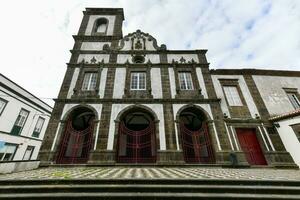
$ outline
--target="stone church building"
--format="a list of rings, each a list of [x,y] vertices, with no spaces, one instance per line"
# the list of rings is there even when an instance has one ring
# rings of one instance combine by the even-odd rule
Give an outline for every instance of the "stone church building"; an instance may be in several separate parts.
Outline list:
[[[124,19],[123,9],[115,8],[86,8],[78,34],[73,36],[75,41],[74,47],[71,51],[72,55],[57,99],[53,111],[39,155],[42,165],[61,164],[91,164],[104,165],[131,164],[166,165],[186,165],[190,164],[251,166],[262,165],[274,167],[295,167],[300,161],[297,148],[289,148],[290,140],[295,141],[295,145],[300,145],[296,135],[300,133],[300,103],[299,99],[300,81],[300,71],[284,71],[245,69],[210,69],[206,56],[207,50],[168,50],[165,44],[159,45],[153,36],[138,30],[125,36],[122,33],[122,23]],[[284,129],[277,121],[292,118],[291,124],[287,123]]]

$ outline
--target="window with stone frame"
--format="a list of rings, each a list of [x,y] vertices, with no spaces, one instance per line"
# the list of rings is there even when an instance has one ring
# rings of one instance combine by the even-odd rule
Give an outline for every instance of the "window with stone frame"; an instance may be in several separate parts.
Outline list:
[[[230,113],[231,118],[252,118],[251,114],[244,98],[243,93],[239,85],[239,79],[233,78],[220,78],[217,80],[219,80],[225,99],[224,99],[228,107],[228,109]]]
[[[146,73],[144,72],[131,72],[131,84],[130,89],[133,90],[146,90]]]
[[[29,111],[25,110],[26,109],[21,109],[19,113],[12,129],[11,132],[12,135],[20,135],[21,132],[26,122],[29,115]]]
[[[98,64],[87,64],[82,62],[80,68],[79,74],[74,88],[73,90],[74,92],[71,98],[92,97],[96,98],[99,97],[99,89],[101,73],[103,68],[103,64],[102,63]]]
[[[196,74],[196,68],[199,67],[194,64],[190,64],[180,63],[182,64],[174,63],[173,67],[175,78],[176,93],[175,98],[185,98],[183,99],[190,98],[203,98],[202,91],[200,87],[199,81]]]
[[[300,109],[300,105],[299,92],[298,94],[297,89],[293,88],[284,88],[285,91],[289,99],[289,100],[294,108],[295,109]]]
[[[0,98],[0,117],[3,112],[8,102],[7,100]]]
[[[238,90],[236,86],[223,86],[223,88],[227,101],[230,107],[231,106],[243,106],[243,104],[239,95]]]
[[[82,84],[82,91],[92,91],[96,89],[97,77],[97,73],[88,72],[84,74],[84,78]]]
[[[32,137],[36,137],[38,138],[40,134],[44,124],[45,120],[44,118],[40,117],[39,117],[35,126],[34,130],[32,134]]]
[[[18,146],[17,144],[5,143],[0,143],[0,161],[9,161],[13,160],[15,154]]]
[[[180,72],[178,73],[180,88],[182,90],[192,90],[194,89],[193,84],[191,73],[192,72]]]

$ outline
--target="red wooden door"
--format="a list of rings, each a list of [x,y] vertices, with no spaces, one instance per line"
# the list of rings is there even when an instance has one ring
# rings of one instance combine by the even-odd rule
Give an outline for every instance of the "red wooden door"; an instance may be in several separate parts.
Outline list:
[[[246,156],[246,158],[249,164],[252,165],[267,165],[265,158],[259,143],[256,136],[256,130],[254,129],[241,128],[237,128],[236,131],[240,145]]]

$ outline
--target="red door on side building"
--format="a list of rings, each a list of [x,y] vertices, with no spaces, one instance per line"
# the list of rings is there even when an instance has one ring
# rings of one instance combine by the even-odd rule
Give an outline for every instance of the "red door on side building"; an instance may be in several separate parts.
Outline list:
[[[267,165],[265,158],[260,145],[256,136],[256,129],[246,128],[237,128],[236,131],[241,148],[245,153],[246,157],[247,160],[250,165]]]

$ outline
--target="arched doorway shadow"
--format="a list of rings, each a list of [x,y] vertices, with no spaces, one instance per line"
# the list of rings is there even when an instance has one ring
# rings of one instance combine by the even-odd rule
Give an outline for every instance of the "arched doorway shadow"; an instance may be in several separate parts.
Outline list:
[[[212,142],[210,133],[212,128],[210,127],[208,122],[210,121],[209,115],[201,108],[197,106],[193,105],[189,105],[184,107],[179,110],[176,117],[178,122],[177,127],[179,131],[181,140],[181,145],[184,155],[184,159],[186,163],[197,163],[204,164],[215,163],[215,155]]]
[[[66,122],[63,131],[59,145],[57,154],[56,163],[61,164],[69,164],[86,163],[88,160],[90,151],[92,147],[93,142],[94,122],[97,117],[92,109],[84,106],[77,106],[67,113],[65,117]]]
[[[130,106],[130,107],[122,111],[118,116],[116,120],[117,141],[116,146],[117,151],[116,154],[116,161],[120,163],[155,163],[157,154],[157,141],[156,137],[158,129],[157,124],[158,121],[156,115],[152,111],[147,108],[143,106]]]

